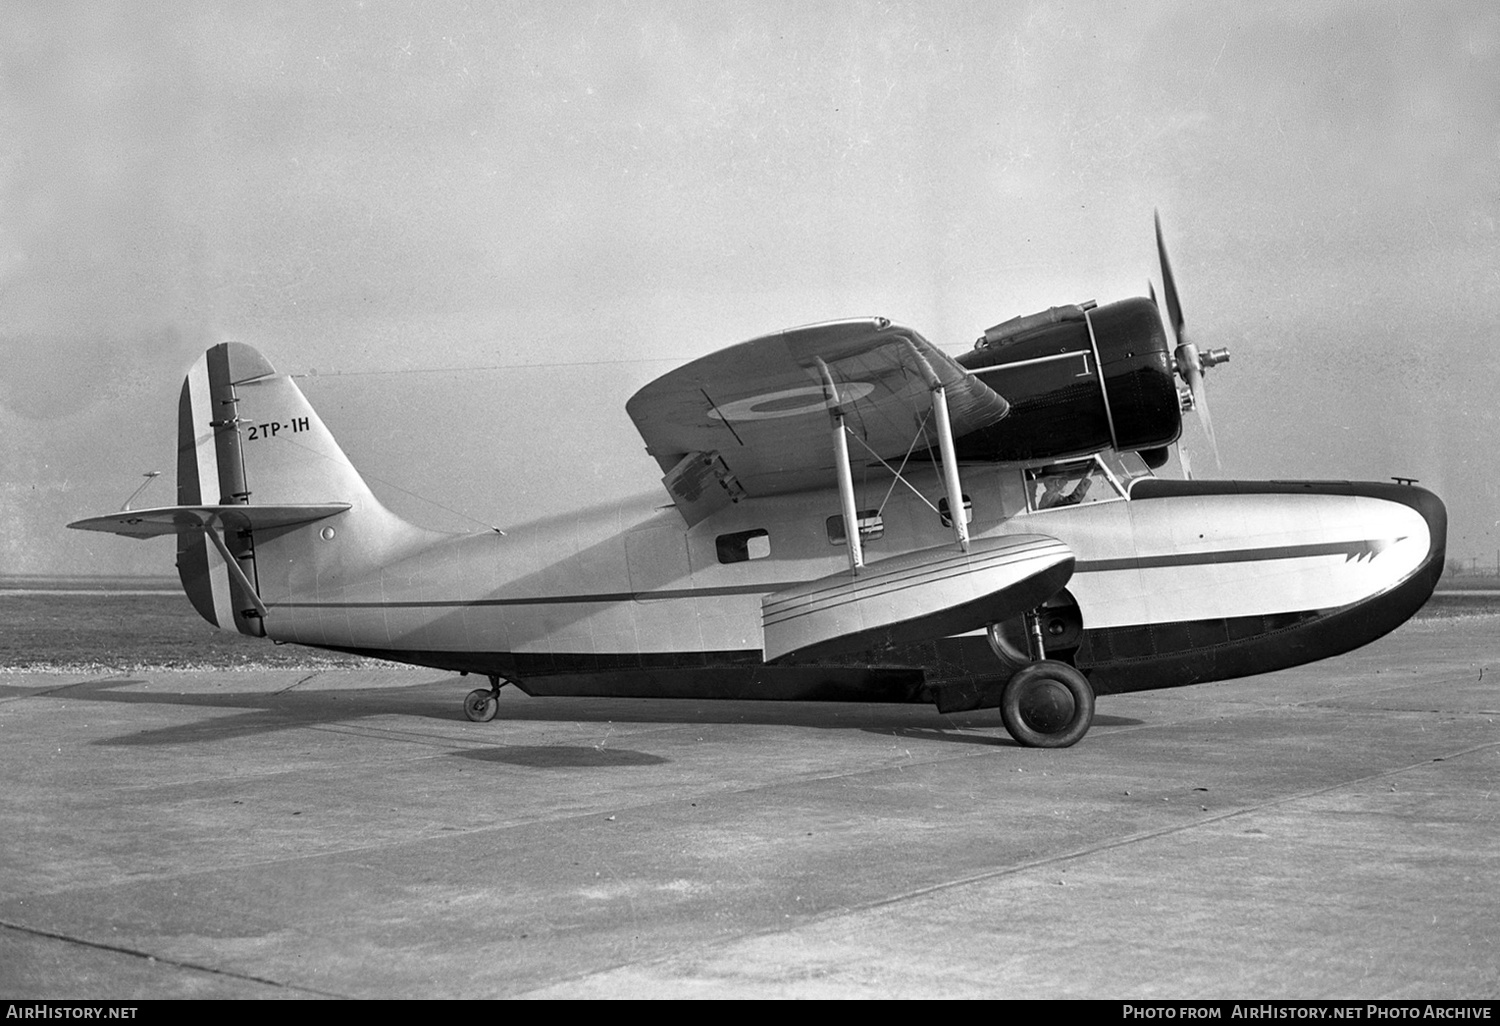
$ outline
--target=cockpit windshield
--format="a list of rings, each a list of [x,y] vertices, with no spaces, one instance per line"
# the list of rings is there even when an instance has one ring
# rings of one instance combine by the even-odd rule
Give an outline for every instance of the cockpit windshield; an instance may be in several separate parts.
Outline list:
[[[1136,452],[1123,452],[1105,451],[1097,454],[1098,458],[1114,475],[1121,484],[1127,496],[1131,485],[1136,479],[1153,477],[1154,475],[1142,456]]]
[[[1024,473],[1029,507],[1034,512],[1057,508],[1123,499],[1128,496],[1128,482],[1135,477],[1151,475],[1149,470],[1139,456],[1133,453],[1124,454],[1130,461],[1115,453],[1108,453],[1107,460],[1100,454],[1084,459],[1026,469]]]

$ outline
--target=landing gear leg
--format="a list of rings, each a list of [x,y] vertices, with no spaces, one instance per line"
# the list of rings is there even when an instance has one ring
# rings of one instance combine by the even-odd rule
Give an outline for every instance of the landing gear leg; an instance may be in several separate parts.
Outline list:
[[[1034,661],[1046,660],[1046,648],[1041,619],[1036,610],[1030,610],[1025,615],[1025,621],[1028,629]]]
[[[496,675],[489,675],[490,689],[476,689],[467,695],[464,702],[464,712],[468,719],[475,722],[489,722],[495,718],[498,708],[498,698],[503,679]]]
[[[1069,663],[1047,657],[1046,634],[1040,609],[1024,613],[1025,642],[1030,651],[1024,652],[1006,636],[1003,624],[991,624],[988,633],[991,648],[1006,668],[1017,667],[1001,693],[1000,713],[1005,726],[1015,740],[1026,747],[1058,748],[1071,746],[1081,740],[1091,725],[1094,712],[1094,693],[1086,677]],[[1069,637],[1064,623],[1051,631],[1055,636]]]

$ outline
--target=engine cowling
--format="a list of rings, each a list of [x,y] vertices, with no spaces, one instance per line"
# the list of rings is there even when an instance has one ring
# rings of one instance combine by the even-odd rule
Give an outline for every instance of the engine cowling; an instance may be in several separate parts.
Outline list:
[[[1157,456],[1180,437],[1182,408],[1174,376],[1173,354],[1158,309],[1149,298],[1133,298],[1105,305],[1063,307],[1006,322],[987,331],[973,350],[957,359],[1010,402],[1011,412],[1002,422],[955,440],[959,460],[1016,461],[1069,457],[1111,448]]]

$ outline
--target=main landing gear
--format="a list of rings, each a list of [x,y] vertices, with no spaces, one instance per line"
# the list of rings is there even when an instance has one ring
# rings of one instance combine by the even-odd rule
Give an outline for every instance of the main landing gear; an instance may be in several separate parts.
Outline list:
[[[487,689],[480,688],[470,692],[466,697],[463,705],[465,714],[472,722],[488,722],[494,719],[497,713],[499,692],[504,680],[497,675],[488,675],[491,687]]]
[[[1018,671],[1003,688],[1000,710],[1005,727],[1016,741],[1027,747],[1058,748],[1071,746],[1083,738],[1091,725],[1094,712],[1094,693],[1088,681],[1080,671],[1063,662],[1045,659],[1029,664]]]
[[[1085,675],[1068,663],[1046,657],[1046,635],[1068,647],[1076,647],[1082,624],[1072,623],[1077,608],[1057,599],[1024,615],[1025,641],[1008,637],[1003,624],[992,624],[988,632],[991,648],[1003,664],[1015,669],[1001,692],[1000,711],[1004,725],[1013,738],[1024,747],[1065,748],[1081,740],[1092,725],[1095,695]]]

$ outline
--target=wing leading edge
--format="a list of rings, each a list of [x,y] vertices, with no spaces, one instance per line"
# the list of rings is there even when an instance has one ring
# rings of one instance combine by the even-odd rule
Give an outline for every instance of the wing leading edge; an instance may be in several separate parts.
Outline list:
[[[843,409],[849,431],[883,458],[902,457],[921,433],[932,408],[930,392],[939,384],[945,389],[955,437],[997,422],[1009,412],[1006,400],[915,331],[880,318],[830,322],[786,330],[722,349],[662,376],[638,391],[626,406],[648,449],[667,473],[664,483],[690,524],[741,496],[760,496],[828,486],[834,481],[833,456],[824,428],[829,410]],[[918,440],[919,450],[937,445],[930,423],[925,444]]]

